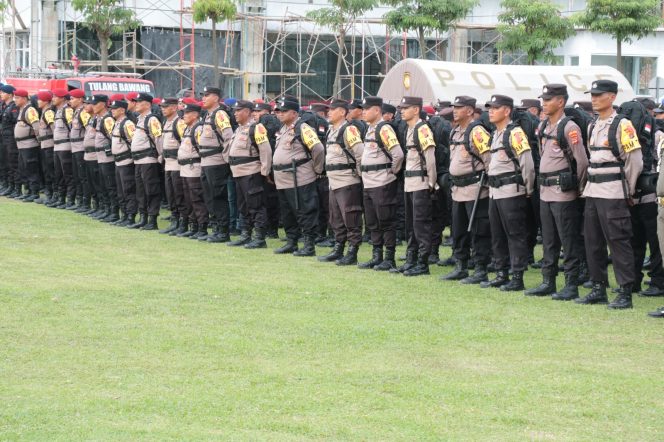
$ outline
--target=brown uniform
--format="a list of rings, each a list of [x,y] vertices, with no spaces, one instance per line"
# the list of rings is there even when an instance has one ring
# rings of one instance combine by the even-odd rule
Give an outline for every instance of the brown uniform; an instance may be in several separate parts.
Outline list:
[[[609,128],[616,116],[615,110],[609,118],[596,120],[589,137],[590,165],[588,172],[588,182],[583,192],[586,199],[584,218],[585,246],[591,280],[597,283],[609,284],[607,270],[608,258],[606,249],[607,243],[611,252],[616,279],[621,286],[631,284],[635,281],[634,252],[631,244],[632,230],[628,200],[635,193],[636,181],[643,167],[641,147],[634,129],[630,121],[626,119],[621,120],[616,135],[616,141],[619,151],[618,159],[613,153],[609,141]]]
[[[39,116],[37,110],[29,104],[28,104],[18,110],[18,119],[14,131],[14,137],[18,149],[19,159],[19,171],[22,176],[22,182],[27,183],[31,195],[37,195],[39,190],[40,183],[39,170],[39,158],[40,142],[36,139],[39,135]]]
[[[83,110],[83,106],[79,106],[73,113],[70,132],[70,139],[72,155],[72,165],[73,181],[76,197],[79,198],[82,205],[89,205],[90,193],[90,189],[85,171],[84,152],[83,142],[85,134],[85,128],[90,115]]]
[[[164,160],[165,178],[165,187],[166,195],[171,214],[174,219],[181,218],[187,218],[189,212],[186,207],[185,202],[183,183],[180,173],[180,166],[178,162],[178,152],[186,125],[182,119],[175,115],[173,118],[166,120],[163,127],[162,136],[162,156]]]
[[[182,139],[178,151],[177,156],[180,167],[180,176],[182,179],[185,203],[188,213],[181,216],[184,218],[188,215],[191,222],[200,225],[207,225],[208,221],[208,212],[206,204],[204,203],[203,190],[201,180],[201,160],[198,150],[198,141],[201,137],[203,132],[203,125],[198,123],[184,129]]]
[[[112,144],[111,148],[115,161],[115,168],[117,195],[120,210],[125,214],[131,217],[137,213],[135,167],[130,147],[136,128],[133,122],[123,116],[122,118],[116,121],[112,133]]]
[[[118,210],[117,191],[115,176],[115,164],[111,149],[111,135],[115,122],[110,113],[97,116],[95,128],[95,145],[101,181],[105,197],[106,209],[111,212],[115,212]]]
[[[139,213],[151,216],[158,216],[161,202],[161,189],[160,166],[158,160],[160,154],[162,129],[160,121],[153,115],[148,113],[138,116],[136,124],[136,131],[131,141],[131,153],[135,166],[136,196]]]
[[[90,185],[91,195],[96,201],[97,207],[102,203],[105,198],[104,189],[101,180],[95,144],[96,134],[95,124],[96,126],[97,116],[91,115],[86,125],[83,144],[84,150],[84,160],[87,179]]]
[[[42,111],[42,114],[39,123],[39,135],[38,140],[41,146],[40,156],[44,186],[46,190],[46,194],[51,195],[53,191],[54,173],[54,150],[53,133],[51,127],[55,118],[55,112],[53,108],[49,107]]]
[[[75,197],[75,188],[73,180],[73,165],[72,152],[70,140],[70,130],[73,119],[73,108],[66,104],[56,109],[54,122],[52,125],[54,144],[54,156],[55,174],[54,183],[60,194],[61,201],[64,202],[65,197],[69,198],[72,202]]]

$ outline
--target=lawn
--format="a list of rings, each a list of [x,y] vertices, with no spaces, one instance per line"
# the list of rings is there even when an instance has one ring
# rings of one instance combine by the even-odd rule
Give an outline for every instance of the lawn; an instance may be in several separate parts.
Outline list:
[[[0,198],[0,440],[418,440],[662,440],[664,412],[664,322],[645,315],[664,300],[636,297],[633,311],[608,311],[605,306],[583,306],[439,281],[438,276],[450,269],[432,266],[432,276],[411,278],[320,263],[313,258],[274,255],[270,249],[253,251],[113,227],[74,213]],[[531,269],[526,278],[528,288],[540,281],[539,272]],[[369,257],[370,247],[362,246],[362,260]],[[282,244],[278,239],[269,241],[272,248]]]

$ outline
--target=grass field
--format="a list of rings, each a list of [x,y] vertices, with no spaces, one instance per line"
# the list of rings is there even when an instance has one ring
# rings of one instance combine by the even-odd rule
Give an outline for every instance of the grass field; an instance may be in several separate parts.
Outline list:
[[[273,255],[271,250],[249,251],[108,226],[78,214],[1,198],[0,203],[0,440],[511,440],[664,440],[664,322],[645,316],[664,299],[635,298],[634,311],[610,312],[603,306],[587,307],[437,281],[449,268],[433,267],[431,277],[410,278],[319,263],[315,259]],[[529,288],[541,279],[536,270],[527,273]],[[362,259],[369,257],[370,247],[363,246]]]

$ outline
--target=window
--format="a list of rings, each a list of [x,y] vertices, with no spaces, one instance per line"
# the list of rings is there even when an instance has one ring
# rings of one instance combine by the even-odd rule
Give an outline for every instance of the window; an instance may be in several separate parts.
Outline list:
[[[650,95],[649,86],[649,82],[656,76],[657,62],[657,58],[653,57],[643,57],[623,56],[623,71],[625,76],[632,86],[637,95]],[[591,65],[607,65],[616,68],[616,56],[606,55],[592,55],[591,61]]]

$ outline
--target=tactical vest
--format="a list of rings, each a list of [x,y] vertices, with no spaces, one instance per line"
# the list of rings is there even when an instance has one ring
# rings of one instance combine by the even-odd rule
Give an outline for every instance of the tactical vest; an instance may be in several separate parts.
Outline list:
[[[72,145],[72,148],[77,148],[82,147],[83,142],[85,135],[85,126],[82,121],[81,116],[83,110],[82,106],[74,111],[70,134],[70,141]]]
[[[62,144],[70,143],[70,124],[67,122],[65,114],[66,110],[69,109],[69,105],[65,105],[56,110],[53,132],[54,145]]]

